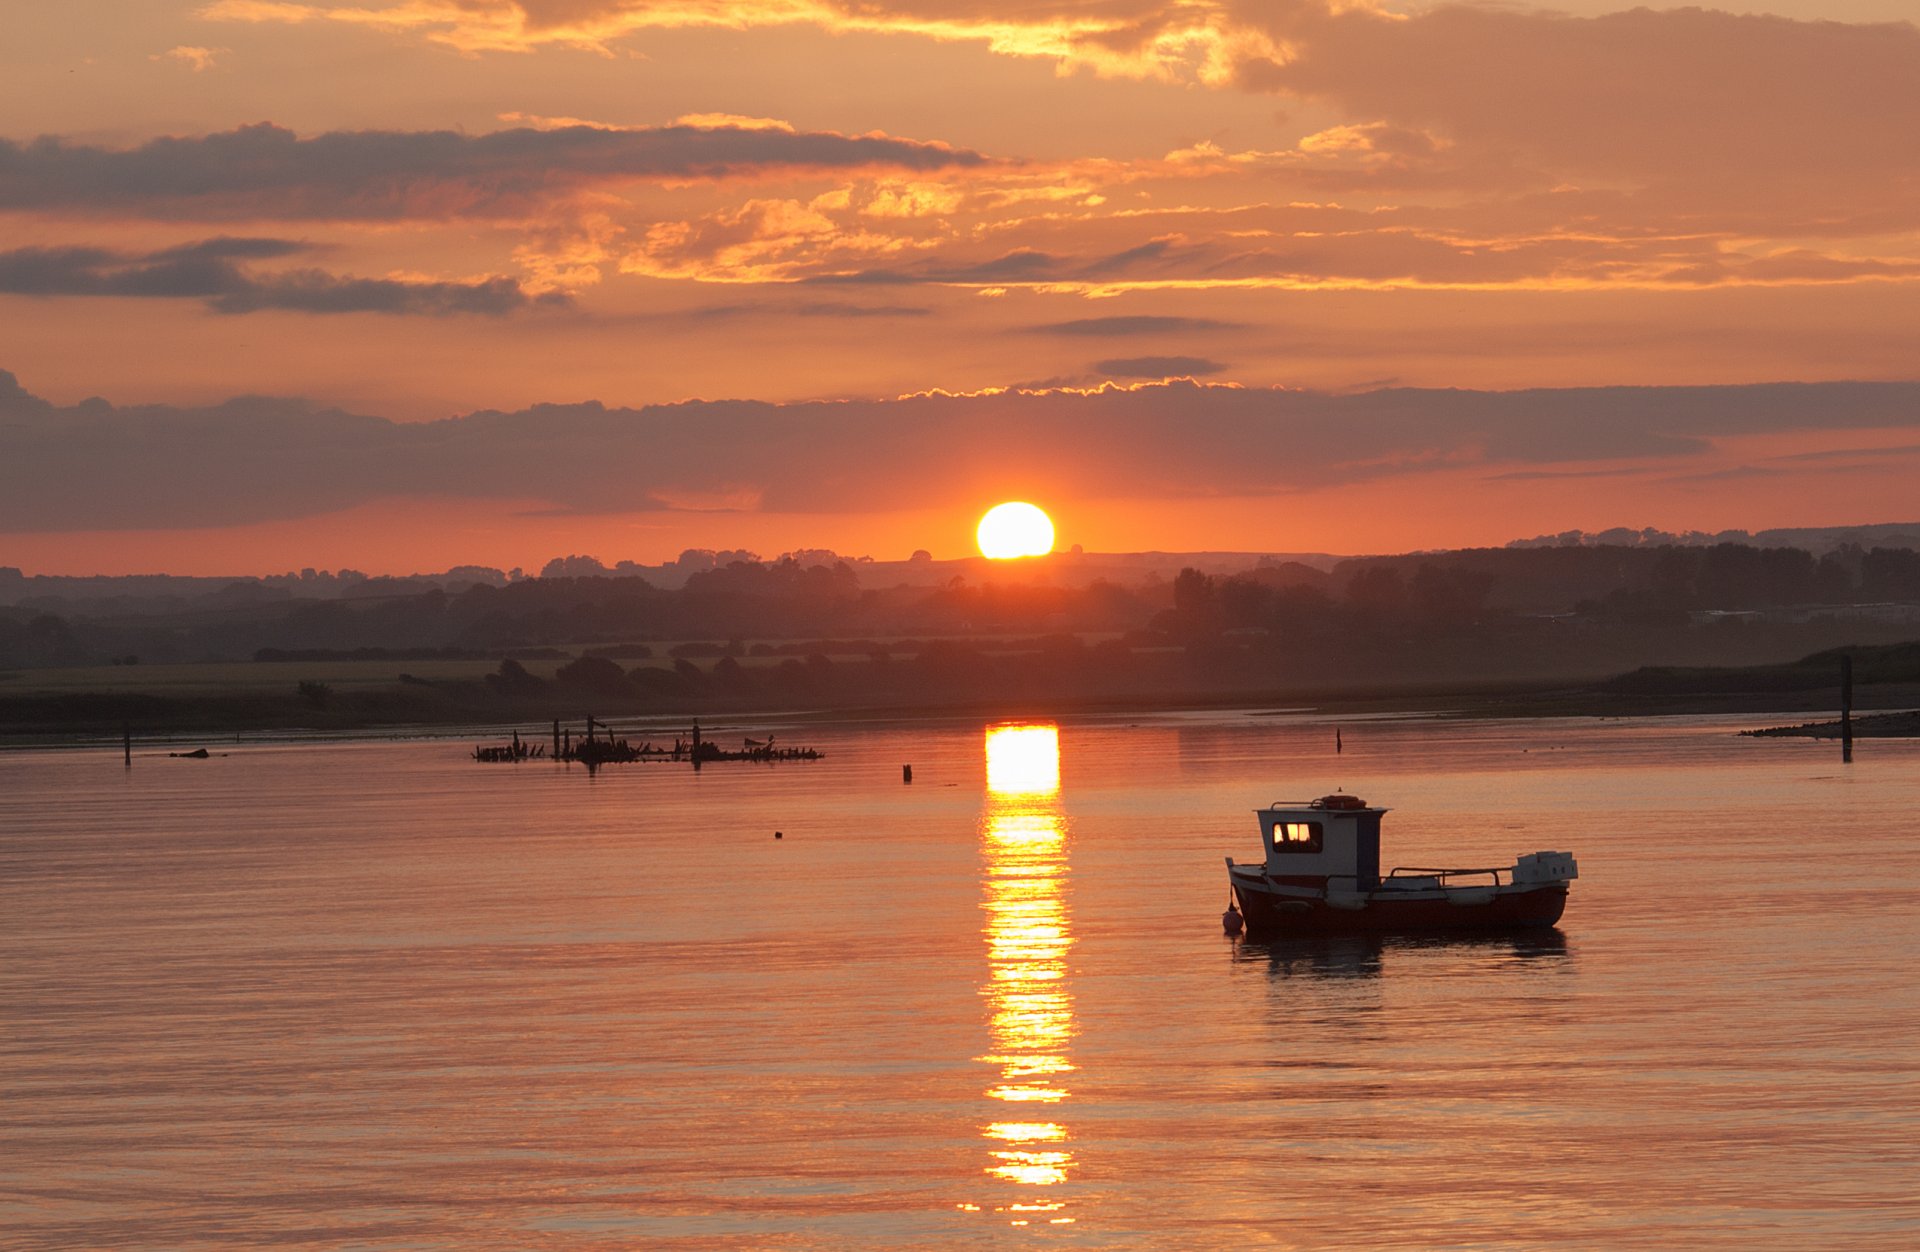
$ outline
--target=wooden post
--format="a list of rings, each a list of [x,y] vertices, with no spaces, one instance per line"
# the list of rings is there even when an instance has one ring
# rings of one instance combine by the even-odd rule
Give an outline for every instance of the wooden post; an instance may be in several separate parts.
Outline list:
[[[1336,754],[1343,754],[1343,743],[1340,729],[1336,726]]]
[[[553,752],[555,759],[561,759],[561,733],[559,719],[555,718],[553,722]]]
[[[902,767],[902,779],[903,783],[910,784],[913,777],[911,764],[904,764]]]
[[[1850,654],[1842,655],[1841,726],[1841,734],[1843,763],[1851,763],[1853,756],[1853,739],[1851,716],[1853,697],[1853,668]]]
[[[131,737],[130,724],[123,722],[123,746],[124,762],[127,767],[131,767]]]

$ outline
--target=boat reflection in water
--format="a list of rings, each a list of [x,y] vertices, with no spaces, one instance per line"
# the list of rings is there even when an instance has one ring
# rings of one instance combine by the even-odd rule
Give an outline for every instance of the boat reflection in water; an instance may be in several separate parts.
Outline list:
[[[1486,934],[1464,933],[1421,935],[1343,935],[1288,937],[1263,941],[1244,941],[1233,946],[1232,959],[1236,964],[1264,963],[1274,978],[1305,978],[1317,980],[1380,979],[1385,965],[1397,961],[1412,968],[1439,969],[1456,976],[1462,968],[1531,970],[1540,973],[1554,973],[1570,968],[1570,951],[1565,935],[1554,927],[1534,930]]]
[[[999,1105],[984,1133],[992,1145],[988,1175],[1025,1187],[1042,1188],[1066,1182],[1074,1165],[1067,1128],[1058,1120],[1060,1104],[1067,1099],[1073,1017],[1066,973],[1072,938],[1063,887],[1067,864],[1065,821],[1059,804],[1059,731],[1052,723],[991,726],[985,736],[987,795],[982,831],[985,934],[987,946],[991,1052],[980,1059],[997,1068],[997,1081],[985,1093]],[[1062,1201],[1036,1193],[995,1207],[1018,1224],[1070,1224]]]

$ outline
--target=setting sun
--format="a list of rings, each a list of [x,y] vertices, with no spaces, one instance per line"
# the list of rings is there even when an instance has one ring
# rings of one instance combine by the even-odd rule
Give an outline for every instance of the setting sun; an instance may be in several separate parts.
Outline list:
[[[1033,504],[1022,502],[1006,502],[994,507],[983,516],[977,530],[977,543],[982,554],[991,559],[1009,559],[1045,555],[1052,551],[1055,535],[1053,523],[1045,512]]]

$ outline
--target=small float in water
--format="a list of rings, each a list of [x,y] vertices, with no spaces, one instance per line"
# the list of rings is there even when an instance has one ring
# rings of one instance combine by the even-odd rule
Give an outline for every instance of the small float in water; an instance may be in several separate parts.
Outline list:
[[[1226,857],[1230,885],[1250,939],[1297,935],[1502,929],[1552,926],[1561,918],[1577,865],[1571,852],[1543,851],[1522,855],[1510,868],[1395,868],[1383,877],[1380,871],[1380,826],[1387,809],[1370,806],[1356,796],[1336,794],[1309,801],[1278,801],[1257,812],[1265,855],[1262,865],[1241,865]]]

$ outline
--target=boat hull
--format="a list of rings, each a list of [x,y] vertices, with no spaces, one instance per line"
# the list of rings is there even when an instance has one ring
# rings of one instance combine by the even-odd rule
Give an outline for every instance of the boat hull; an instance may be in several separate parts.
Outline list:
[[[1276,890],[1264,882],[1238,874],[1229,875],[1250,938],[1301,935],[1513,930],[1554,926],[1563,915],[1568,893],[1566,884],[1504,885],[1497,889],[1472,892],[1413,893],[1384,890],[1331,902],[1326,896]]]

